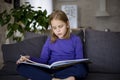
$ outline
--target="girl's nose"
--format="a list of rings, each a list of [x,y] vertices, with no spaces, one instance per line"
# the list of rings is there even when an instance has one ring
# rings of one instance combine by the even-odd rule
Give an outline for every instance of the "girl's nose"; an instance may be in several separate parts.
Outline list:
[[[57,28],[57,32],[61,31],[59,30],[61,29]]]

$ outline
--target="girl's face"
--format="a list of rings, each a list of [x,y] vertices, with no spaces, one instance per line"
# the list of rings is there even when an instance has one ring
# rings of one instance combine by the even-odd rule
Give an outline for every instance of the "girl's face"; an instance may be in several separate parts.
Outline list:
[[[56,20],[54,18],[51,22],[52,29],[54,33],[58,38],[63,39],[65,34],[66,34],[68,26],[68,23],[66,23],[60,20]]]

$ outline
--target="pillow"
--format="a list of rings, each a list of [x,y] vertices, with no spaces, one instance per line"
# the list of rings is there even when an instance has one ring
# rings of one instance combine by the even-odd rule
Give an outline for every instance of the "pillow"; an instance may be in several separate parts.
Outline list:
[[[16,43],[12,44],[2,44],[2,49],[3,55],[4,63],[11,61],[12,62],[16,62],[16,61],[20,56],[20,51],[18,47],[19,45],[19,43]]]
[[[39,57],[40,53],[42,49],[42,47],[44,44],[47,38],[47,36],[45,35],[41,35],[41,36],[28,39],[25,40],[17,43],[9,44],[3,44],[2,46],[2,50],[3,54],[4,62],[10,62],[8,61],[15,62],[16,62],[16,61],[20,56],[21,55],[28,55],[32,56]]]
[[[0,75],[6,75],[13,74],[17,74],[16,70],[17,64],[16,66],[16,61],[19,59],[20,55],[26,55],[24,54],[36,57],[39,57],[40,55],[41,49],[42,51],[42,46],[43,46],[47,38],[47,36],[45,35],[41,35],[41,36],[28,39],[25,40],[17,43],[9,44],[2,44],[2,49],[4,62],[4,66],[0,71]]]
[[[24,40],[19,46],[19,48],[20,52],[24,55],[28,55],[36,57],[39,57],[43,46],[47,38],[47,35],[40,35],[39,37],[35,37],[28,39]]]
[[[107,32],[95,30],[90,29],[86,29],[85,32],[85,53],[86,57],[90,58],[92,62],[92,64],[89,64],[89,68],[90,72],[103,72],[116,73],[120,73],[120,32]]]

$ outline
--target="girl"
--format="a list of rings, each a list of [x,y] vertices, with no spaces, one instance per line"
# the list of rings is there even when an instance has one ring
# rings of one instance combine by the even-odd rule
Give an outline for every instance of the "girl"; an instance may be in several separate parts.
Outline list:
[[[85,77],[87,73],[87,72],[83,64],[76,64],[72,66],[66,68],[54,70],[48,69],[43,68],[29,65],[23,64],[19,64],[19,63],[28,59],[41,63],[50,64],[56,61],[65,60],[75,59],[79,59],[83,58],[83,51],[82,44],[80,38],[70,33],[70,27],[68,18],[64,12],[60,10],[55,10],[57,11],[52,11],[54,12],[50,15],[50,19],[51,31],[51,37],[48,37],[45,44],[44,45],[41,53],[40,58],[37,59],[29,56],[22,56],[17,62],[18,65],[17,70],[21,75],[27,78],[29,78],[33,80],[72,80],[79,79],[79,80]]]

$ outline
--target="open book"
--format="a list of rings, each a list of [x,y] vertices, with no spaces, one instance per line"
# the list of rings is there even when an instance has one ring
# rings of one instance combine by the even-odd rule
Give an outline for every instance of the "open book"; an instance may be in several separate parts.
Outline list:
[[[20,63],[27,64],[37,66],[38,66],[51,69],[59,68],[64,67],[70,66],[75,64],[85,62],[83,63],[88,62],[90,62],[89,59],[85,58],[86,59],[81,59],[69,60],[57,61],[53,63],[50,65],[45,64],[41,63],[38,63],[28,59],[27,61],[22,62]]]

